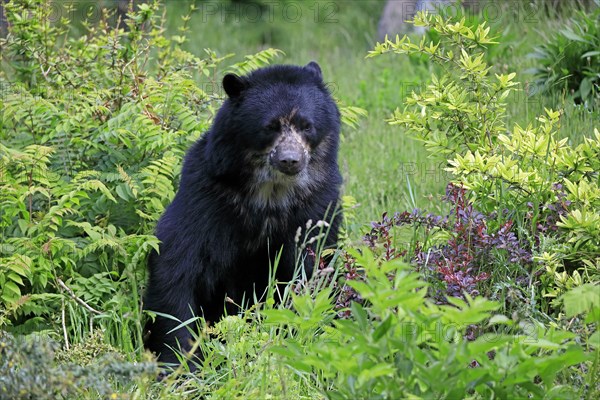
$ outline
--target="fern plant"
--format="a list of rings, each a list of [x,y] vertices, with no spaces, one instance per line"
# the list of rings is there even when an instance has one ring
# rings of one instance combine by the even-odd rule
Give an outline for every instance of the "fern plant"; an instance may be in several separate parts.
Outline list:
[[[49,4],[44,0],[13,0],[5,5],[10,34],[2,40],[3,58],[0,82],[7,90],[1,100],[0,135],[0,238],[0,328],[24,333],[43,330],[58,331],[66,344],[83,340],[92,328],[101,327],[109,341],[132,355],[141,347],[140,319],[141,301],[140,291],[145,279],[145,257],[158,243],[152,232],[155,223],[175,193],[184,152],[208,127],[220,94],[204,92],[193,79],[195,73],[210,76],[223,60],[208,50],[204,60],[184,51],[186,15],[182,35],[164,37],[164,22],[159,2],[143,4],[129,11],[125,29],[109,26],[109,13],[105,9],[97,24],[84,23],[88,32],[82,37],[70,36],[68,19],[52,23]],[[282,52],[267,49],[235,67],[249,69],[263,66]]]

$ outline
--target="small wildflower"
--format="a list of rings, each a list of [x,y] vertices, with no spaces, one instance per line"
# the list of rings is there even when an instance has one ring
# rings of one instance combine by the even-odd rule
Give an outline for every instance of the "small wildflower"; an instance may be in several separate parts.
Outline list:
[[[321,228],[322,227],[329,227],[329,225],[326,221],[320,220],[315,224],[315,227]]]
[[[311,244],[324,237],[325,235],[326,234],[322,233],[321,234],[314,236],[307,242],[308,245]]]

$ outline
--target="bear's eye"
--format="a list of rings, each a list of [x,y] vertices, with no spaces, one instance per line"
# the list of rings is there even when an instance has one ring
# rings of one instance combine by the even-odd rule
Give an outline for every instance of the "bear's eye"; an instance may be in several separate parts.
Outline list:
[[[312,124],[311,124],[308,122],[304,122],[300,124],[300,129],[305,132],[310,132],[312,129]]]

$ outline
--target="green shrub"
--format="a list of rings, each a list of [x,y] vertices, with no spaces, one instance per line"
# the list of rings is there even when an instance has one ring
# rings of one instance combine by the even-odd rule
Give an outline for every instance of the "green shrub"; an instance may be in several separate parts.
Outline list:
[[[304,380],[317,387],[325,398],[335,399],[466,398],[575,398],[588,395],[584,388],[556,384],[558,374],[592,357],[583,351],[574,334],[555,328],[546,328],[539,324],[513,320],[492,313],[501,305],[483,298],[452,299],[450,304],[438,306],[426,298],[425,284],[409,266],[397,260],[380,262],[366,249],[362,255],[358,252],[352,253],[367,276],[366,280],[348,282],[365,302],[365,306],[352,302],[352,319],[335,319],[331,324],[327,323],[335,313],[334,305],[323,296],[295,295],[291,304],[294,310],[265,310],[266,323],[276,326],[286,334],[272,350]],[[471,332],[474,326],[486,326],[487,331],[473,340]],[[506,327],[512,327],[514,334],[506,333]]]
[[[534,84],[538,92],[544,93],[557,92],[565,94],[577,103],[581,103],[590,108],[599,108],[600,102],[600,0],[594,0],[595,7],[590,11],[578,11],[574,17],[570,19],[564,28],[559,31],[545,43],[535,48],[530,56],[538,61],[540,66],[528,71],[534,75]]]
[[[472,29],[466,23],[464,18],[454,23],[451,19],[445,20],[440,16],[418,13],[414,20],[415,26],[424,26],[439,33],[439,42],[425,43],[425,37],[417,44],[413,43],[408,36],[378,43],[367,57],[373,57],[386,53],[423,55],[435,63],[441,65],[444,72],[442,76],[433,75],[431,83],[422,91],[413,91],[406,101],[407,107],[404,111],[396,110],[388,122],[393,125],[398,124],[407,126],[432,154],[450,155],[480,148],[491,148],[495,145],[498,135],[506,130],[503,119],[506,114],[505,100],[516,84],[512,81],[516,74],[497,74],[494,80],[488,77],[489,68],[484,60],[485,46],[496,42],[488,36],[490,28],[486,28],[484,23]]]
[[[599,231],[600,221],[600,135],[597,129],[577,147],[570,146],[567,139],[557,139],[557,128],[562,113],[549,110],[533,124],[510,126],[506,121],[507,98],[517,84],[514,80],[516,73],[490,75],[493,67],[485,63],[485,46],[493,44],[484,25],[469,27],[464,20],[456,21],[424,13],[416,15],[414,24],[438,31],[439,42],[413,44],[407,36],[379,44],[368,56],[374,56],[389,52],[424,55],[444,69],[442,76],[432,76],[432,83],[422,90],[415,91],[407,98],[405,108],[394,113],[388,122],[402,125],[424,142],[433,157],[447,156],[447,171],[451,173],[455,184],[466,189],[473,208],[483,214],[496,216],[487,220],[486,232],[495,231],[509,223],[512,234],[517,236],[520,243],[527,243],[527,251],[533,254],[539,269],[532,274],[519,263],[508,262],[502,257],[490,260],[485,270],[496,275],[492,283],[506,280],[507,275],[517,275],[517,280],[524,278],[534,287],[520,289],[525,294],[544,284],[542,290],[534,296],[532,306],[536,303],[546,304],[546,296],[558,296],[565,288],[556,290],[560,283],[553,281],[557,273],[575,274],[584,278],[577,282],[600,282],[600,271],[597,266],[600,253]],[[535,278],[541,274],[546,276],[541,281]],[[548,313],[548,306],[542,306],[543,311]],[[452,237],[457,235],[447,230]]]
[[[341,320],[335,298],[335,283],[327,273],[316,275],[309,284],[286,288],[287,303],[275,305],[272,292],[266,301],[239,315],[226,317],[212,327],[202,323],[197,345],[205,356],[194,376],[185,374],[185,368],[180,368],[159,384],[145,387],[158,398],[274,398],[390,398],[562,398],[593,398],[600,388],[596,377],[600,358],[580,344],[583,337],[589,345],[598,341],[598,334],[589,329],[577,335],[553,326],[548,327],[536,322],[493,314],[502,304],[482,298],[452,299],[450,304],[439,305],[427,297],[427,284],[401,260],[382,261],[382,257],[364,249],[352,252],[356,267],[362,271],[365,280],[349,282],[363,303],[353,302],[348,307],[349,317]],[[591,286],[582,286],[563,298],[570,318],[580,318],[591,326],[599,321],[599,305]]]
[[[86,344],[94,349],[94,359],[85,357],[85,363],[80,359],[75,363],[58,360],[57,352],[58,344],[50,338],[33,336],[16,338],[5,333],[0,333],[0,367],[3,371],[0,377],[0,396],[4,399],[44,399],[67,398],[117,398],[118,385],[136,380],[137,382],[153,380],[157,371],[157,365],[153,362],[134,363],[124,362],[121,356],[112,352],[101,344],[102,336],[91,337]],[[91,352],[82,348],[78,352]]]
[[[562,114],[550,109],[532,125],[507,124],[506,102],[517,83],[513,81],[515,73],[490,75],[493,68],[485,62],[485,46],[493,44],[484,25],[468,26],[464,20],[457,21],[420,12],[414,19],[415,24],[437,31],[439,42],[413,44],[407,36],[377,44],[369,57],[389,52],[427,57],[444,72],[440,76],[432,76],[432,83],[410,95],[403,110],[396,110],[388,123],[402,125],[423,142],[434,158],[445,157],[455,186],[466,189],[469,202],[455,201],[455,224],[448,224],[448,218],[421,214],[419,210],[397,214],[373,226],[371,245],[376,245],[392,227],[412,224],[416,228],[424,226],[430,242],[412,242],[416,255],[411,258],[425,275],[447,280],[451,271],[455,288],[460,283],[471,291],[502,299],[514,316],[550,320],[555,324],[567,326],[563,313],[571,316],[569,326],[588,348],[590,360],[555,378],[560,382],[567,382],[574,387],[584,385],[590,396],[599,391],[597,375],[600,353],[596,331],[600,249],[599,235],[600,217],[600,134],[597,128],[577,146],[569,145],[568,138],[559,139],[556,131]],[[510,388],[489,384],[486,390],[502,397],[526,397],[533,386],[518,384]],[[572,325],[575,318],[572,306],[575,292],[584,294],[577,308],[588,313],[588,317]],[[504,256],[501,249],[533,255],[534,269],[518,257],[513,260]],[[543,364],[547,353],[540,352],[528,368]],[[575,396],[550,392],[551,382],[541,393],[551,397]],[[472,283],[484,280],[485,274],[492,275],[483,288],[475,289]],[[355,286],[359,298],[365,295],[360,289],[363,283],[349,281],[346,285]],[[510,378],[503,380],[497,376],[493,382],[517,382]],[[483,255],[487,263],[472,264]],[[565,309],[559,300],[565,291]],[[385,316],[377,315],[376,321],[385,321]],[[383,242],[385,254],[391,248]],[[456,300],[450,297],[446,300],[454,305]],[[479,323],[478,329],[490,332]],[[486,249],[489,243],[498,247]],[[386,350],[375,354],[390,354]],[[499,364],[491,369],[503,369]],[[468,391],[456,395],[467,396]],[[367,274],[367,282],[373,278]]]

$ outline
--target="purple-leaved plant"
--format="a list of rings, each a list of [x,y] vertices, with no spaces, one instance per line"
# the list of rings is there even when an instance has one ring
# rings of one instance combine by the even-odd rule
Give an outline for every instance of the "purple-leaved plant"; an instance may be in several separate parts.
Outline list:
[[[480,283],[489,279],[492,268],[509,263],[524,266],[532,266],[535,247],[539,245],[541,235],[550,235],[558,232],[557,222],[567,213],[570,204],[560,184],[554,185],[555,199],[551,202],[541,204],[536,211],[533,204],[528,204],[530,211],[526,214],[523,222],[535,225],[533,238],[526,236],[520,237],[513,220],[507,218],[510,210],[500,210],[501,219],[497,213],[484,214],[476,210],[473,203],[467,199],[467,189],[450,183],[442,200],[453,206],[447,215],[443,216],[426,213],[418,209],[402,212],[397,212],[392,216],[384,213],[380,221],[371,223],[371,229],[363,238],[364,243],[385,261],[400,258],[412,263],[417,271],[422,271],[431,284],[430,296],[440,303],[447,303],[447,296],[463,297],[465,293],[473,297],[480,295]],[[423,229],[426,237],[436,230],[447,232],[451,236],[446,242],[431,246],[415,241],[409,255],[407,248],[399,248],[394,239],[394,227],[404,227]],[[347,317],[350,313],[348,309],[352,301],[362,301],[350,286],[342,284],[336,303],[342,317]],[[351,256],[345,253],[344,258],[344,276],[346,280],[366,279]],[[534,223],[534,211],[538,212]],[[517,279],[517,281],[527,281],[527,279]]]
[[[432,294],[443,303],[446,295],[461,297],[465,292],[474,297],[479,295],[478,284],[488,279],[490,275],[484,268],[503,256],[509,263],[531,263],[532,258],[531,247],[527,241],[519,239],[514,231],[513,222],[509,220],[492,232],[488,227],[488,222],[494,219],[496,215],[486,215],[476,210],[473,205],[466,197],[467,193],[466,189],[449,183],[443,201],[454,205],[448,215],[442,216],[425,213],[418,209],[408,212],[397,213],[391,218],[385,213],[381,221],[373,223],[371,231],[363,238],[365,242],[372,250],[383,245],[383,258],[388,260],[404,256],[407,250],[398,250],[391,245],[392,241],[391,233],[393,226],[410,226],[414,228],[424,228],[427,234],[435,228],[450,233],[450,239],[444,244],[423,248],[421,243],[415,243],[415,250],[410,259],[418,270],[429,269],[438,280],[445,283],[445,293]]]

